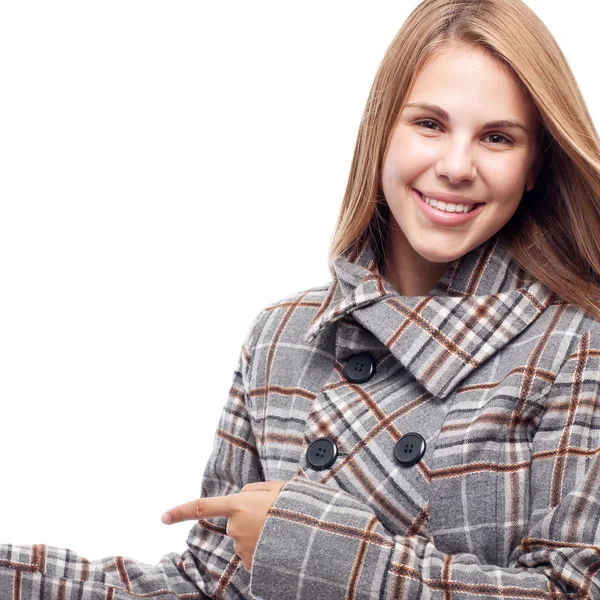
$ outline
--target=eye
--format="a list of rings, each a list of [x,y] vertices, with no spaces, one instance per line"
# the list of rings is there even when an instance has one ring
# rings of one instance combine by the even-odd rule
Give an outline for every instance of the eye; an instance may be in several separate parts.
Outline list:
[[[431,123],[437,126],[437,124],[435,121],[429,120],[421,120],[414,123],[417,125],[419,125],[423,123]],[[431,128],[427,127],[425,128],[429,129]]]
[[[499,145],[508,145],[512,144],[512,140],[503,135],[495,133],[491,133],[493,134],[487,134],[489,135],[485,137],[489,137],[500,138],[504,140],[507,143]],[[497,145],[499,144],[495,144],[493,145]]]
[[[510,145],[513,143],[511,139],[501,134],[495,133],[491,133],[484,137],[498,138],[505,141],[501,143],[493,142],[492,145]],[[425,119],[421,120],[415,122],[414,124],[419,126],[419,127],[431,130],[435,130],[433,128],[429,127],[422,126],[422,124],[433,124],[436,128],[440,126],[434,121],[429,119]]]

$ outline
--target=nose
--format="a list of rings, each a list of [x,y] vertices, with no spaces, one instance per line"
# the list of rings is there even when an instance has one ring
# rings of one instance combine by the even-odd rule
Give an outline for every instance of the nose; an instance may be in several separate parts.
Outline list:
[[[476,166],[472,154],[472,149],[467,140],[454,139],[449,141],[445,144],[440,146],[440,155],[435,167],[436,175],[441,178],[446,178],[450,183],[455,184],[459,183],[464,180],[474,180],[477,173]]]

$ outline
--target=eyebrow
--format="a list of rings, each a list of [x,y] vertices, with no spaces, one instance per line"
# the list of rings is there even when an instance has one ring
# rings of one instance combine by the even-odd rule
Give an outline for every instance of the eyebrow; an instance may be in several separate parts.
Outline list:
[[[518,120],[510,119],[504,119],[502,120],[498,120],[490,121],[484,124],[483,128],[519,128],[528,133],[530,132],[525,125]],[[416,103],[410,103],[405,105],[405,108],[413,107],[428,110],[436,115],[441,119],[446,121],[450,120],[449,114],[439,106],[417,101]]]

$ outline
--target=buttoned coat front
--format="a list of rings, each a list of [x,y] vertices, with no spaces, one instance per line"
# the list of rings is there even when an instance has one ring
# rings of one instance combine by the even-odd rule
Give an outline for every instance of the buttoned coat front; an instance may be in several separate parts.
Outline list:
[[[446,272],[426,297],[400,296],[380,273],[369,243],[335,260],[336,277],[330,283],[289,296],[266,307],[255,319],[245,340],[202,481],[202,497],[238,493],[245,484],[265,480],[286,480],[267,516],[254,555],[251,573],[245,570],[226,531],[226,518],[203,519],[193,526],[184,555],[169,553],[154,569],[128,558],[117,564],[114,556],[91,564],[71,553],[72,573],[85,564],[88,581],[114,588],[115,598],[164,593],[179,598],[339,599],[600,598],[600,412],[599,408],[600,340],[597,321],[561,299],[514,263],[500,233],[449,266]],[[426,452],[417,464],[406,467],[393,458],[397,442],[406,432],[417,432],[426,440]],[[307,460],[307,449],[318,438],[329,438],[339,450],[335,462],[326,470],[314,470]],[[347,359],[366,351],[375,361],[375,374],[364,383],[353,383],[343,374]],[[55,564],[66,560],[60,549],[38,546],[13,552],[12,562]]]

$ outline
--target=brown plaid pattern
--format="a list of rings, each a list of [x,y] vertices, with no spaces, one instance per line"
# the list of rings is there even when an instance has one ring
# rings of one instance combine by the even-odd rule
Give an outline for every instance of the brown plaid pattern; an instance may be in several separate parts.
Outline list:
[[[43,546],[0,546],[0,600],[38,599],[173,598],[351,599],[600,598],[600,408],[600,335],[595,320],[562,301],[513,262],[499,234],[449,266],[444,276],[425,297],[401,297],[380,274],[368,243],[335,261],[336,277],[330,284],[297,293],[270,305],[257,316],[246,337],[202,481],[202,497],[236,493],[248,482],[278,479],[287,481],[271,508],[256,549],[251,573],[246,572],[226,532],[226,518],[199,521],[191,529],[184,554],[167,553],[155,567],[117,556],[90,563],[71,551]],[[423,460],[409,468],[397,464],[392,453],[397,442],[406,432],[418,432],[428,441]],[[308,447],[318,437],[330,437],[340,450],[336,462],[327,471],[313,471],[305,460]],[[346,381],[342,370],[349,356],[366,350],[376,359],[376,374],[364,384]]]

